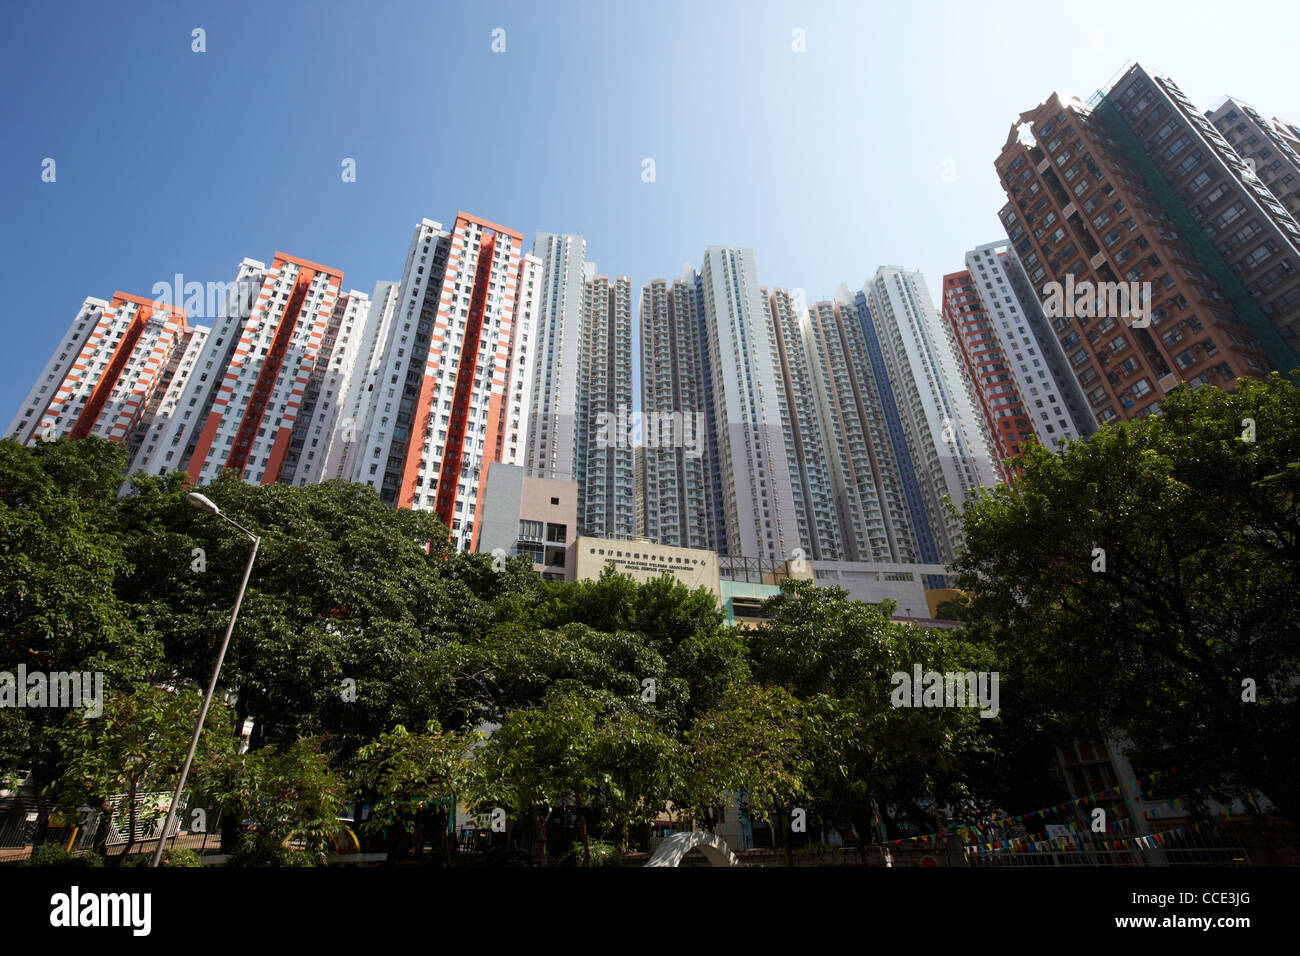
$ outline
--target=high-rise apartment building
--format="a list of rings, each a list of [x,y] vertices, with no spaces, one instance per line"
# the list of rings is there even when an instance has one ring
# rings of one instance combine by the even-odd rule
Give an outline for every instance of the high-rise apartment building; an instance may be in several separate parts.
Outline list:
[[[581,534],[602,537],[634,537],[636,532],[634,460],[635,434],[619,426],[632,414],[631,285],[627,276],[594,275],[584,285],[579,364],[576,441],[574,452],[578,490],[578,524]]]
[[[1103,121],[1081,102],[1053,96],[1013,125],[995,166],[1010,200],[999,215],[1093,416],[1100,423],[1132,419],[1157,410],[1162,396],[1182,380],[1231,386],[1239,375],[1262,375],[1268,362],[1258,341],[1207,271]],[[1192,147],[1187,157],[1203,164],[1205,152]]]
[[[1053,329],[1013,247],[1004,240],[980,246],[966,254],[966,263],[985,308],[991,314],[1023,396],[1027,399],[1027,411],[1041,443],[1053,448],[1060,438],[1086,437],[1096,431],[1097,425]]]
[[[809,382],[823,433],[822,445],[843,547],[837,559],[851,561],[919,561],[915,535],[907,508],[898,459],[890,441],[886,413],[872,365],[864,324],[845,287],[841,287],[833,301],[819,301],[810,308],[803,327],[812,371]]]
[[[154,423],[174,378],[193,362],[194,352],[203,345],[203,332],[188,328],[183,310],[117,291],[109,301],[87,298],[8,428],[5,436],[27,444],[35,439],[82,438],[92,435],[126,444],[133,456]]]
[[[452,547],[465,550],[473,544],[476,514],[483,512],[482,479],[489,461],[516,463],[524,453],[522,392],[510,387],[517,370],[526,365],[538,262],[523,256],[520,233],[461,211],[449,231],[427,218],[415,227],[379,362],[368,401],[373,405],[353,471],[354,479],[376,487],[382,499],[399,507],[432,510],[450,530]]]
[[[634,454],[634,465],[635,533],[637,537],[646,537],[645,489],[646,459],[644,445],[637,445]]]
[[[342,272],[283,253],[276,253],[270,267],[249,258],[241,263],[179,397],[165,433],[150,443],[132,467],[149,473],[183,468],[196,483],[209,482],[225,469],[233,469],[246,481],[261,483],[315,481],[320,474],[324,447],[329,444],[337,401],[343,385],[340,369],[348,364],[358,318],[369,313],[365,295],[341,292]]]
[[[147,465],[152,464],[152,474],[162,475],[176,467],[169,463],[157,464],[158,460],[166,456],[158,453],[172,433],[180,404],[194,370],[203,352],[210,329],[196,325],[187,329],[182,347],[174,350],[161,379],[151,398],[141,425],[128,440],[130,455],[127,468],[128,473],[150,471]]]
[[[330,467],[331,460],[337,462],[342,455],[341,447],[352,442],[354,429],[346,394],[353,382],[360,378],[358,366],[367,343],[367,328],[372,314],[370,298],[365,294],[353,290],[339,296],[324,328],[315,366],[308,378],[282,467],[282,480],[301,486],[338,476]]]
[[[704,397],[711,408],[717,451],[712,463],[717,479],[719,527],[718,552],[729,556],[766,559],[778,564],[789,559],[800,543],[777,381],[777,356],[767,309],[757,279],[752,250],[709,247],[697,275],[702,303],[703,350],[711,392]]]
[[[701,434],[692,433],[692,448],[682,440],[662,447],[656,434],[654,443],[643,442],[642,493],[644,501],[644,535],[664,545],[710,550],[717,549],[717,503],[720,485],[712,465],[716,446],[711,401],[712,385],[706,375],[708,364],[703,349],[703,309],[697,277],[688,267],[680,281],[653,280],[641,288],[640,309],[642,413],[647,416],[677,416],[684,429],[686,422],[705,424]]]
[[[837,503],[845,491],[832,485],[832,466],[822,440],[828,426],[823,422],[814,384],[824,369],[806,338],[811,330],[806,313],[785,289],[775,289],[764,294],[768,304],[777,359],[779,413],[785,425],[786,449],[799,537],[807,558],[822,560],[840,560],[845,554]]]
[[[931,534],[938,557],[931,556],[922,542],[922,561],[949,561],[964,544],[960,517],[949,511],[943,500],[946,496],[959,511],[971,490],[996,484],[999,476],[973,403],[972,387],[961,370],[953,340],[929,296],[922,275],[893,266],[883,266],[866,285],[859,307],[868,339],[874,338],[878,355],[908,452],[909,466],[915,476],[919,498],[909,502],[919,537]]]
[[[326,458],[324,477],[361,482],[359,467],[363,457],[361,452],[374,421],[375,403],[371,400],[377,388],[382,391],[383,359],[396,309],[399,283],[381,279],[376,284],[370,299],[368,316],[362,327],[352,363],[352,370],[339,406],[340,420]]]
[[[1135,63],[1098,102],[1096,112],[1151,191],[1223,293],[1280,371],[1293,369],[1300,340],[1300,224],[1271,191],[1257,172],[1167,76],[1151,74]],[[1131,271],[1142,270],[1142,263],[1134,260]]]
[[[529,475],[578,483],[578,526],[581,533],[607,537],[632,537],[635,533],[633,446],[628,429],[620,426],[632,420],[632,292],[629,278],[598,275],[595,264],[585,258],[585,240],[580,235],[537,234],[532,253],[541,262],[537,312],[537,361],[532,375],[527,456]]]
[[[1008,475],[1005,462],[1018,456],[1025,446],[1035,441],[1035,433],[1025,409],[1022,396],[1008,365],[1001,341],[992,326],[989,314],[981,300],[969,270],[944,275],[942,288],[943,302],[942,314],[952,333],[968,377],[974,383],[976,403],[986,434],[992,438],[995,463],[1004,482]]]
[[[1300,127],[1275,118],[1267,119],[1247,103],[1232,97],[1227,97],[1206,115],[1236,152],[1248,162],[1247,182],[1253,176],[1258,178],[1295,219],[1300,219]]]
[[[536,234],[531,253],[541,261],[536,320],[537,361],[534,365],[527,433],[527,468],[531,476],[578,482],[579,464],[577,460],[579,387],[584,315],[588,280],[595,277],[595,265],[585,260],[585,240],[581,235]]]
[[[998,463],[1017,455],[1031,440],[1051,449],[1062,439],[1075,439],[1096,429],[1072,375],[1068,374],[1059,344],[1041,318],[1041,305],[1031,293],[1013,249],[1004,241],[984,244],[966,253],[966,270],[945,277],[943,311],[976,392],[977,402]]]

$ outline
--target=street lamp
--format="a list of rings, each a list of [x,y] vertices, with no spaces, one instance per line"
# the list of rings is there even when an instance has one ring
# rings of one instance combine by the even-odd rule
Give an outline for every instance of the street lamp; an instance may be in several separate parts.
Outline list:
[[[221,512],[218,506],[204,495],[194,492],[187,495],[187,502],[197,508],[210,512],[235,526],[252,540],[253,547],[248,559],[230,620],[220,647],[210,681],[194,730],[182,771],[152,858],[151,867],[159,867],[167,834],[174,820],[202,730],[215,690],[224,659],[260,543],[260,538]]]

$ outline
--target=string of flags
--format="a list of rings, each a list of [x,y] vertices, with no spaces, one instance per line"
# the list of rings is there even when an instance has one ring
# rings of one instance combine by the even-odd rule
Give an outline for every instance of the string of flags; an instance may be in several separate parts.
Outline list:
[[[1156,771],[1146,776],[1138,778],[1136,788],[1128,783],[1037,810],[973,826],[958,826],[951,828],[965,844],[978,846],[983,845],[999,846],[999,841],[991,841],[987,844],[978,837],[987,836],[989,830],[1002,829],[1013,824],[1023,824],[1027,818],[1042,817],[1049,813],[1059,813],[1077,807],[1084,807],[1134,790],[1145,791],[1158,777],[1177,775],[1174,767],[1165,771]],[[1170,809],[1177,809],[1185,806],[1182,797],[1158,805],[1149,801],[1144,801],[1153,808],[1141,811],[1143,819],[1148,819],[1155,815],[1158,808],[1166,805]],[[937,842],[942,836],[936,831],[931,833],[893,840],[889,844],[898,844],[908,842]],[[1107,823],[1107,832],[1122,833],[1121,827],[1126,821],[1114,820]],[[1076,827],[1076,832],[1092,832],[1086,825],[1082,830]],[[1220,813],[1220,820],[1226,823],[1227,815]],[[1002,848],[1014,841],[1000,841]],[[1051,840],[1063,841],[1071,838],[1058,837]],[[1032,842],[1021,839],[1021,843]]]
[[[1199,823],[1183,825],[1148,835],[1084,842],[1077,834],[1043,839],[1027,839],[1021,838],[966,845],[962,848],[968,856],[1008,850],[1014,853],[1042,853],[1056,851],[1108,849],[1118,851],[1134,847],[1142,849],[1154,849],[1167,847],[1178,838],[1184,838],[1193,832],[1208,836]],[[1220,822],[1228,822],[1228,815],[1222,812],[1217,815]]]

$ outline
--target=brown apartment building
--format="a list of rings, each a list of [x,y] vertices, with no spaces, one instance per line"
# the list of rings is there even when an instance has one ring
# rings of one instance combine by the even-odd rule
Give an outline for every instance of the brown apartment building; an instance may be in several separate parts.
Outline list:
[[[1138,156],[1139,170],[1155,180],[1155,193],[1212,276],[1264,346],[1273,366],[1287,373],[1295,367],[1300,346],[1300,221],[1282,204],[1247,158],[1237,151],[1203,113],[1199,112],[1171,79],[1134,65],[1111,87],[1104,104],[1115,108],[1104,117],[1118,124]]]
[[[1101,117],[1081,101],[1052,95],[1045,103],[1019,116],[995,164],[1009,200],[999,215],[1035,290],[1046,304],[1054,291],[1057,307],[1048,310],[1049,320],[1097,422],[1127,421],[1158,410],[1162,396],[1183,381],[1231,389],[1238,377],[1263,377],[1271,364],[1245,319],[1214,280]],[[1100,282],[1113,291],[1121,285],[1147,293],[1139,302],[1094,295]]]
[[[1253,171],[1294,218],[1300,219],[1300,127],[1275,118],[1267,119],[1251,106],[1233,97],[1227,97],[1206,115],[1237,153],[1254,164]]]

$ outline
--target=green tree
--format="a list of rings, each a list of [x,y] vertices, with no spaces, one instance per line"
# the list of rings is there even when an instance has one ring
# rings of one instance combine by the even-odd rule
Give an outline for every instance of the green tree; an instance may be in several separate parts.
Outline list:
[[[949,806],[958,814],[977,816],[994,801],[993,795],[971,787],[978,768],[1000,762],[991,733],[1000,720],[980,716],[980,706],[934,707],[895,706],[896,674],[912,676],[919,665],[921,672],[992,674],[1000,671],[990,647],[968,641],[964,633],[924,629],[890,620],[892,601],[878,607],[851,600],[842,589],[813,587],[810,582],[788,581],[780,594],[765,602],[766,621],[750,637],[754,676],[765,682],[784,686],[805,702],[806,713],[814,728],[814,778],[818,812],[847,836],[864,845],[876,833],[885,836],[882,809],[886,804],[902,811],[902,819],[925,831],[935,827],[935,805]],[[1003,689],[999,680],[999,709]]]
[[[479,801],[507,808],[516,818],[533,823],[535,860],[542,866],[546,863],[546,823],[557,808],[574,813],[586,863],[590,864],[590,830],[604,813],[622,837],[629,823],[651,819],[664,807],[675,782],[676,746],[669,736],[656,730],[650,720],[614,697],[556,689],[540,705],[512,711],[478,754],[483,770]]]
[[[789,829],[792,811],[811,796],[809,786],[814,771],[812,733],[802,702],[782,688],[741,684],[734,687],[726,702],[702,715],[687,734],[685,771],[680,806],[695,818],[713,819],[713,810],[734,794],[746,799],[752,815],[767,820],[774,834],[782,833],[787,865],[792,865]]]
[[[355,777],[358,787],[375,797],[367,827],[372,830],[398,830],[407,834],[417,855],[423,843],[422,833],[426,825],[436,825],[440,833],[447,864],[453,863],[452,844],[448,836],[457,797],[472,791],[480,766],[473,758],[472,750],[482,739],[478,732],[452,733],[443,731],[435,721],[430,721],[424,733],[411,734],[400,724],[360,750],[357,755]]]
[[[133,571],[116,538],[116,493],[125,459],[121,446],[95,437],[78,442],[40,442],[29,448],[9,440],[0,441],[0,670],[15,674],[21,665],[29,672],[100,672],[110,692],[153,676],[162,654],[155,630],[133,618],[132,607],[119,596],[118,586]],[[0,775],[21,767],[31,768],[39,797],[42,824],[48,812],[45,790],[61,774],[61,754],[49,733],[66,715],[53,708],[23,708],[0,713]]]
[[[965,590],[974,595],[972,615],[989,629],[1007,663],[1050,726],[1061,734],[1110,734],[1129,741],[1131,756],[1140,766],[1194,769],[1193,787],[1200,794],[1230,795],[1258,787],[1291,819],[1300,822],[1300,769],[1294,742],[1300,730],[1300,702],[1294,680],[1300,666],[1300,469],[1289,467],[1300,459],[1300,390],[1276,373],[1264,381],[1239,380],[1235,391],[1177,389],[1162,400],[1161,414],[1103,429],[1055,455],[1031,446],[1015,484],[979,493],[964,508],[967,551],[957,563]]]
[[[136,841],[137,796],[146,790],[173,791],[191,741],[193,727],[203,700],[194,690],[174,691],[143,684],[129,692],[109,695],[99,716],[70,717],[50,733],[65,757],[62,774],[55,783],[60,805],[72,810],[84,803],[100,808],[103,815],[99,843],[103,845],[114,817],[126,810],[129,836],[124,853],[129,854]],[[233,754],[229,713],[215,700],[209,711],[187,784],[192,794],[210,784],[217,763]],[[111,808],[107,798],[124,794],[125,807]]]
[[[319,740],[297,739],[283,753],[269,747],[228,758],[213,775],[218,782],[214,791],[225,812],[252,823],[253,831],[243,838],[241,855],[254,865],[281,860],[292,863],[293,859],[279,850],[292,840],[299,843],[312,862],[320,863],[340,828],[338,818],[348,789],[341,775],[331,770],[328,756],[319,750]]]
[[[227,472],[203,491],[226,513],[261,536],[262,542],[222,674],[222,688],[238,690],[237,720],[254,719],[254,750],[269,744],[283,750],[300,737],[329,736],[331,750],[343,759],[399,722],[420,726],[449,706],[443,695],[455,690],[443,668],[443,647],[489,625],[493,612],[462,580],[444,574],[446,532],[434,514],[386,506],[372,489],[335,480],[302,488],[276,484],[252,487]],[[132,479],[134,491],[121,504],[121,533],[129,557],[139,570],[126,593],[142,617],[167,634],[167,656],[173,672],[179,679],[206,680],[220,635],[227,621],[250,546],[248,539],[227,524],[185,504],[186,485],[176,477]]]

